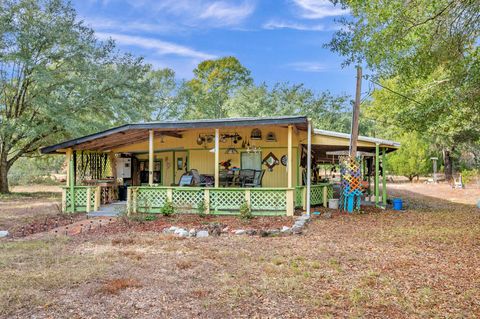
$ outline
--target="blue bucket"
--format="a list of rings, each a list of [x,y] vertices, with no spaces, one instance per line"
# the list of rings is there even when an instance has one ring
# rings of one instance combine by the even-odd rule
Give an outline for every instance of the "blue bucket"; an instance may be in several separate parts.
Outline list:
[[[402,204],[402,199],[400,198],[396,198],[392,200],[393,204],[393,209],[396,210],[402,210],[403,202]]]

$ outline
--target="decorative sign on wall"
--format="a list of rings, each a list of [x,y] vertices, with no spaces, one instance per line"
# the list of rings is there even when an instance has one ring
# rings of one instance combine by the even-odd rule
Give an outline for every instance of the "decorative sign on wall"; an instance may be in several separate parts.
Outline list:
[[[250,139],[253,140],[261,140],[262,138],[262,134],[260,129],[256,128],[252,130],[251,133]]]
[[[271,132],[270,132],[266,135],[266,139],[264,139],[268,142],[275,142],[277,141],[275,133]]]
[[[279,164],[279,161],[277,157],[271,152],[263,159],[262,163],[268,167],[269,171],[272,171],[275,166]]]
[[[288,160],[288,159],[287,155],[283,155],[281,158],[281,160],[280,160],[282,165],[285,166],[287,166]]]

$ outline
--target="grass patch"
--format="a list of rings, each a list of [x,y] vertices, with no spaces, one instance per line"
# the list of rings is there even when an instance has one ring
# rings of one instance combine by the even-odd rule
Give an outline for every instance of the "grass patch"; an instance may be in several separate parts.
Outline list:
[[[99,290],[99,292],[104,294],[115,295],[128,288],[137,288],[142,287],[141,283],[136,279],[130,278],[116,278],[118,279],[107,280],[109,281],[105,282]]]

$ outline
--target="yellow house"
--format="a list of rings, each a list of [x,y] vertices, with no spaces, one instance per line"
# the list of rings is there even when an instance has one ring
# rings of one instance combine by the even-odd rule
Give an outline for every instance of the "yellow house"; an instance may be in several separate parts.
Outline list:
[[[243,203],[247,203],[254,214],[292,215],[296,206],[308,211],[311,205],[325,204],[333,194],[332,184],[328,181],[319,179],[315,172],[316,164],[332,161],[327,152],[348,150],[350,135],[313,129],[310,120],[303,116],[285,116],[283,117],[220,119],[208,120],[174,121],[129,124],[43,148],[41,153],[48,154],[59,153],[66,154],[68,165],[68,176],[62,202],[64,211],[96,211],[102,205],[119,200],[126,200],[126,209],[130,212],[158,212],[169,201],[181,211],[203,210],[207,213],[236,214]],[[399,144],[391,141],[359,137],[358,150],[372,153],[381,150],[385,153],[397,149]]]

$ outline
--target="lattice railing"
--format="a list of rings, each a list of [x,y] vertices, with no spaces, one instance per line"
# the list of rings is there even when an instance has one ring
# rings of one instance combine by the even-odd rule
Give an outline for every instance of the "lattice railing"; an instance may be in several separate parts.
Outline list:
[[[327,196],[326,200],[333,198],[333,185],[329,183],[323,183],[319,184],[311,185],[310,194],[310,200],[312,206],[320,205],[324,204],[323,196],[324,188],[327,187]],[[297,186],[295,190],[295,207],[304,207],[304,189],[306,189],[306,186]]]
[[[287,189],[281,188],[211,188],[189,187],[163,187],[165,186],[151,187],[142,186],[140,187],[130,187],[127,206],[131,212],[147,212],[156,213],[160,212],[162,207],[167,201],[171,201],[179,213],[186,212],[196,212],[200,204],[204,203],[206,208],[210,213],[225,214],[239,214],[239,209],[242,204],[246,202],[250,202],[250,207],[253,214],[280,215],[286,214],[288,204],[287,201]]]
[[[158,187],[140,187],[132,187],[133,199],[133,205],[137,207],[140,211],[158,211],[167,201],[167,189]]]
[[[92,186],[74,186],[74,206],[72,210],[72,193],[70,187],[63,187],[63,201],[62,205],[65,212],[80,212],[93,211],[95,203],[96,187]],[[88,203],[87,196],[90,189],[90,193],[89,210],[87,207]]]
[[[245,189],[210,189],[209,194],[210,192],[210,208],[215,211],[230,210],[239,210],[240,206],[246,201],[245,193]]]
[[[287,204],[286,195],[286,191],[281,189],[279,190],[273,190],[251,189],[251,207],[252,211],[259,210],[275,211],[282,210],[286,210]]]
[[[194,188],[174,188],[172,192],[172,201],[174,206],[178,208],[188,209],[186,210],[196,209],[200,204],[205,203],[205,193],[204,189]]]

